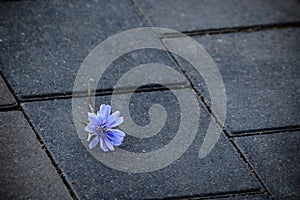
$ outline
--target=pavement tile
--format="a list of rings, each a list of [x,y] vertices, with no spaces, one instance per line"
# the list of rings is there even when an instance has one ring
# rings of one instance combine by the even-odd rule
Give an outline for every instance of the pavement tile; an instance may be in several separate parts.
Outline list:
[[[235,143],[236,143],[267,187],[269,189],[276,199],[300,199],[300,153],[299,155],[300,147],[300,132],[292,132],[288,133],[280,133],[269,135],[260,135],[234,138]]]
[[[0,100],[0,109],[5,108],[11,108],[17,105],[17,103],[14,97],[10,91],[2,77],[1,75],[0,78],[0,95],[1,93]]]
[[[222,76],[226,91],[227,99],[227,115],[225,125],[226,129],[231,133],[255,130],[278,128],[279,127],[291,127],[300,125],[299,107],[300,103],[300,72],[299,68],[300,64],[300,41],[298,38],[300,33],[300,29],[296,28],[283,29],[257,32],[251,33],[238,33],[230,34],[192,37],[197,41],[208,51],[217,65]],[[181,58],[177,57],[181,67],[184,69],[196,88],[204,97],[210,105],[210,99],[208,91],[204,81],[201,77],[191,65]],[[173,39],[165,39],[165,43]]]
[[[0,112],[0,128],[1,132],[0,137],[0,181],[1,185],[0,190],[0,198],[3,199],[72,199],[68,191],[56,172],[53,166],[37,140],[35,134],[21,112],[13,111],[11,112]]]
[[[298,11],[300,7],[300,3],[295,0],[282,1],[280,0],[268,0],[264,1],[254,0],[247,1],[231,0],[222,1],[222,4],[217,0],[203,0],[205,1],[191,0],[184,1],[178,0],[166,0],[162,1],[154,0],[135,0],[142,13],[149,19],[153,26],[168,28],[180,31],[190,31],[208,29],[227,28],[243,26],[280,23],[298,21],[300,20],[300,15]]]
[[[23,1],[1,2],[0,11],[0,40],[0,68],[19,98],[23,99],[51,94],[68,94],[72,93],[74,81],[78,70],[84,59],[93,48],[108,37],[129,29],[145,26],[140,18],[136,13],[133,3],[129,0],[119,1],[92,1],[88,2],[81,0],[73,4],[66,1],[47,1],[37,2]],[[166,52],[152,49],[145,49],[126,54],[118,59],[107,69],[98,85],[98,89],[106,90],[111,89],[123,73],[138,65],[146,63],[160,63],[176,68]],[[166,78],[164,83],[174,83],[174,80]]]
[[[251,191],[260,190],[260,186],[256,180],[242,162],[229,143],[222,135],[213,151],[208,156],[203,159],[198,159],[198,153],[210,119],[208,114],[201,106],[200,123],[197,136],[188,150],[176,161],[167,167],[156,171],[138,174],[134,173],[127,173],[111,169],[95,159],[83,145],[79,138],[72,121],[71,106],[71,99],[65,99],[63,100],[28,102],[22,105],[40,136],[67,178],[70,182],[75,192],[79,194],[79,198],[128,199],[144,199],[159,198],[181,196],[200,196],[206,194],[212,194],[235,191]],[[132,95],[129,103],[130,113],[133,119],[138,124],[143,126],[149,123],[148,108],[154,103],[159,103],[165,108],[168,114],[166,123],[161,131],[154,136],[149,138],[140,139],[127,135],[124,142],[120,147],[125,150],[135,152],[147,152],[156,150],[167,144],[171,140],[178,129],[180,118],[176,113],[180,113],[178,102],[173,93],[169,90],[157,92],[136,93]],[[109,103],[112,96],[102,96],[97,98],[96,108],[102,103]],[[81,115],[86,115],[87,109]],[[86,105],[83,105],[83,110],[85,110]],[[130,116],[124,116],[125,120]]]

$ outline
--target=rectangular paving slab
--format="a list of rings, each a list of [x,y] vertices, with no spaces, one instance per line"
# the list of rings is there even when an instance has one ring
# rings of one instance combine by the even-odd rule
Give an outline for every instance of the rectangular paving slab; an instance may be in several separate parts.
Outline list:
[[[268,135],[259,135],[235,138],[234,140],[245,156],[271,192],[276,199],[294,199],[296,200],[300,198],[300,132],[279,133]]]
[[[300,17],[299,11],[300,5],[299,1],[295,0],[282,1],[280,0],[267,0],[263,1],[255,0],[246,1],[232,0],[221,1],[215,0],[204,0],[206,1],[190,0],[185,1],[177,0],[166,0],[162,1],[154,0],[135,0],[141,11],[151,23],[154,26],[168,28],[180,31],[191,31],[207,29],[230,28],[235,27],[256,25],[280,23],[299,21]]]
[[[211,195],[243,191],[247,192],[260,191],[261,187],[234,150],[227,139],[222,135],[213,150],[204,159],[198,159],[199,151],[209,123],[210,117],[200,104],[200,115],[198,120],[200,124],[196,136],[191,145],[180,158],[164,168],[149,172],[139,173],[129,172],[122,167],[123,171],[111,169],[131,163],[129,157],[116,166],[107,161],[100,162],[96,157],[103,158],[109,158],[122,151],[135,152],[137,156],[162,149],[174,139],[181,123],[181,107],[173,93],[175,89],[156,92],[134,93],[131,97],[129,102],[123,102],[125,106],[129,106],[131,116],[123,116],[126,124],[130,117],[140,126],[145,126],[151,122],[149,116],[160,117],[154,113],[148,114],[150,106],[156,104],[162,105],[167,113],[166,122],[153,137],[143,138],[132,137],[133,132],[127,133],[123,144],[113,152],[103,153],[98,146],[90,152],[85,146],[86,135],[81,139],[78,135],[85,134],[83,125],[76,131],[72,117],[71,99],[48,101],[27,102],[22,105],[46,146],[53,155],[55,160],[70,183],[73,190],[78,194],[78,198],[105,199],[146,199],[174,197]],[[103,103],[110,103],[112,96],[103,96],[96,99],[96,107]],[[88,110],[87,104],[83,103],[79,110],[85,121]],[[157,159],[148,165],[160,166],[164,159]],[[135,164],[142,165],[149,160],[142,159]],[[121,97],[117,95],[113,97],[119,99],[119,103],[123,106]],[[178,151],[183,146],[177,145],[173,152]],[[184,128],[188,134],[194,127]],[[184,89],[176,92],[188,91]],[[185,106],[185,110],[190,109]],[[121,161],[124,156],[120,156]]]
[[[0,67],[4,75],[16,93],[19,98],[24,99],[47,96],[52,94],[57,96],[72,94],[73,86],[77,73],[84,59],[93,48],[109,37],[126,30],[134,28],[141,27],[145,25],[135,11],[134,5],[130,0],[118,1],[94,1],[90,2],[82,1],[77,1],[75,5],[66,1],[37,2],[23,1],[5,2],[1,2],[0,11],[0,18],[1,22],[0,27],[0,58],[1,62]],[[175,68],[174,64],[171,60],[166,52],[150,49],[144,49],[140,51],[133,51],[118,58],[109,66],[102,66],[103,63],[98,63],[99,67],[108,67],[99,83],[97,89],[106,91],[112,89],[120,77],[129,70],[136,66],[146,63],[161,63]],[[181,81],[175,80],[170,77],[165,77],[163,83],[180,84]],[[88,77],[83,77],[84,81],[84,91],[87,87],[86,84]],[[95,80],[100,74],[91,73]],[[144,39],[149,39],[149,34]],[[117,46],[116,49],[110,49],[117,52]],[[156,42],[160,42],[157,38]],[[104,53],[108,53],[107,49]]]
[[[0,112],[0,158],[0,181],[1,185],[0,190],[0,198],[3,199],[72,199],[69,193],[50,161],[46,154],[42,149],[40,144],[37,139],[35,134],[21,112],[12,111],[10,112]]]
[[[300,69],[300,42],[299,38],[300,32],[300,28],[283,29],[264,31],[249,33],[236,33],[220,35],[202,36],[192,37],[198,42],[207,50],[217,65],[222,77],[226,91],[227,99],[227,115],[225,125],[226,129],[231,133],[235,133],[246,132],[255,130],[270,129],[285,127],[294,127],[300,125],[299,107],[300,103]],[[206,85],[203,79],[193,67],[183,59],[177,56],[180,65],[189,77],[195,87],[204,97],[206,101],[210,105],[210,96]],[[180,38],[164,39],[165,44],[169,41],[176,40],[180,40]],[[215,74],[209,74],[211,77]]]
[[[17,103],[13,95],[10,91],[6,84],[1,75],[0,76],[0,105],[0,109],[4,109],[16,107]]]

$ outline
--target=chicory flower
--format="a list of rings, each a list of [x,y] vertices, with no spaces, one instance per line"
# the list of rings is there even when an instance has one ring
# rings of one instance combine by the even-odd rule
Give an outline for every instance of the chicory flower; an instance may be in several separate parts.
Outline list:
[[[112,129],[120,125],[123,121],[123,117],[119,117],[120,113],[121,112],[117,111],[110,115],[111,111],[111,106],[103,104],[102,104],[97,114],[93,113],[88,113],[88,118],[89,122],[85,129],[89,133],[88,142],[89,140],[91,142],[89,144],[89,148],[91,149],[95,147],[99,143],[100,143],[100,147],[105,151],[114,150],[114,146],[118,146],[121,145],[123,140],[125,136],[125,133],[118,129]],[[91,141],[90,140],[93,137]]]

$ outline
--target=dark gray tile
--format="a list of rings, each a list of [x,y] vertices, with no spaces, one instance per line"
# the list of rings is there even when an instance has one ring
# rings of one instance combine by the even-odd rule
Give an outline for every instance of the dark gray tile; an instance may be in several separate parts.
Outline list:
[[[206,194],[212,194],[235,191],[261,190],[256,180],[242,162],[229,143],[227,139],[222,136],[215,147],[209,155],[201,160],[198,156],[200,147],[206,132],[210,119],[208,113],[200,106],[201,113],[199,117],[200,124],[197,135],[189,149],[176,161],[167,167],[156,171],[144,173],[127,173],[111,169],[94,158],[84,146],[80,140],[74,126],[72,119],[71,99],[62,100],[45,101],[26,103],[23,106],[30,119],[47,147],[53,155],[58,164],[63,170],[64,174],[72,185],[72,187],[81,198],[88,197],[92,199],[98,198],[109,199],[144,199],[183,196],[200,196]],[[168,113],[166,122],[161,131],[152,137],[140,139],[129,135],[126,136],[124,142],[120,147],[121,149],[138,153],[153,151],[159,149],[171,141],[178,129],[180,122],[180,106],[174,94],[169,90],[157,92],[137,93],[133,94],[129,103],[130,113],[134,121],[140,126],[144,126],[151,122],[148,113],[149,106],[154,103],[162,105]],[[111,96],[103,96],[97,98],[96,108],[102,103],[110,103]],[[86,103],[83,108],[82,116],[85,116],[88,109]],[[124,116],[125,121],[131,116]]]
[[[217,65],[222,76],[226,91],[227,99],[227,115],[225,125],[226,129],[231,133],[272,128],[300,126],[300,78],[300,40],[298,39],[300,34],[300,29],[296,28],[288,29],[274,30],[250,33],[241,33],[196,37],[192,37],[197,41],[208,51]],[[210,97],[206,86],[201,76],[185,61],[177,56],[181,66],[186,72],[199,92],[205,97],[206,101],[210,104]],[[166,44],[171,39],[165,39]]]
[[[13,95],[10,91],[6,84],[1,75],[0,76],[0,95],[1,93],[0,100],[0,109],[3,108],[12,108],[17,105],[17,103]]]
[[[300,153],[299,155],[300,147],[300,132],[292,132],[290,133],[281,133],[269,135],[261,135],[236,138],[234,140],[255,170],[269,189],[276,199],[300,199]]]
[[[189,0],[185,1],[177,0],[167,0],[163,1],[153,0],[136,0],[138,6],[142,12],[151,22],[153,26],[168,28],[180,31],[189,31],[206,29],[210,29],[234,27],[254,25],[268,24],[289,22],[298,21],[300,20],[300,15],[298,11],[300,7],[299,1],[295,0],[282,1],[280,0],[269,0],[265,1],[253,0],[250,1],[228,0],[221,2],[217,0],[204,0],[200,1],[196,0]]]
[[[36,2],[23,1],[5,2],[1,2],[0,13],[0,18],[1,22],[0,27],[0,55],[0,66],[4,75],[18,96],[22,99],[51,94],[71,94],[75,78],[78,70],[84,59],[94,47],[109,37],[126,30],[143,26],[142,21],[136,13],[132,2],[129,0],[119,1],[115,0],[113,1],[76,1],[76,3],[70,3],[66,1]],[[98,89],[106,90],[112,88],[123,73],[138,65],[146,63],[159,63],[175,67],[173,63],[166,52],[152,49],[145,49],[143,50],[131,52],[115,60],[105,72],[101,80],[98,85]],[[173,83],[173,80],[168,80],[166,78],[164,83]]]
[[[34,133],[21,112],[11,111],[13,112],[0,112],[0,147],[0,184],[1,182],[0,195],[0,199],[72,199],[68,191],[56,172],[50,161],[38,142]]]

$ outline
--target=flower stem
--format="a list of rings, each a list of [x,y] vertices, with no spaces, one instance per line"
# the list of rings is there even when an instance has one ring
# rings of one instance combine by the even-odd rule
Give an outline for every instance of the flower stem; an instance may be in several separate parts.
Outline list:
[[[81,124],[84,124],[82,125],[87,126],[89,124],[85,122],[81,122]]]
[[[88,105],[90,109],[91,112],[94,113],[95,113],[94,108],[92,102],[91,94],[91,90],[90,81],[94,81],[92,80],[94,79],[90,78],[88,80]]]

